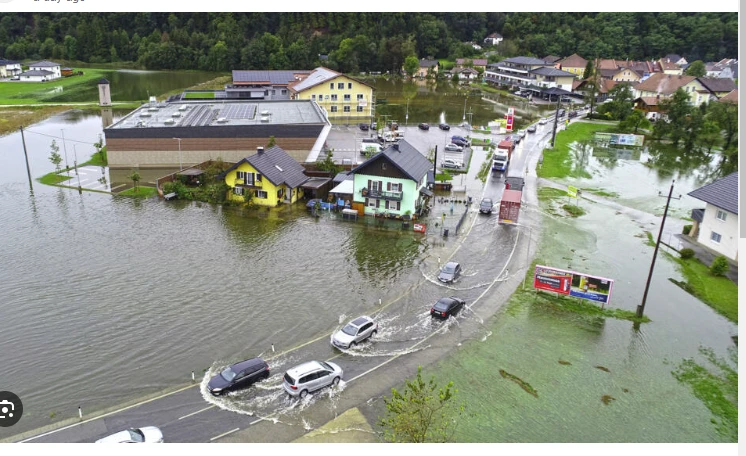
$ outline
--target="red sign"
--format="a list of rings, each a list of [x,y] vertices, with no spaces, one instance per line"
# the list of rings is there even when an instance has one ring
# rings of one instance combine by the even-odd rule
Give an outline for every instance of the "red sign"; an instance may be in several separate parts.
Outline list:
[[[569,295],[571,286],[572,274],[566,272],[548,268],[544,268],[537,266],[535,271],[534,288],[541,290],[553,292],[565,295]]]
[[[513,130],[514,113],[514,109],[513,107],[509,107],[507,113],[505,117],[507,121],[506,126],[506,130],[510,132],[511,131]]]
[[[425,224],[421,224],[415,223],[413,228],[415,232],[425,233],[426,231],[426,226]]]

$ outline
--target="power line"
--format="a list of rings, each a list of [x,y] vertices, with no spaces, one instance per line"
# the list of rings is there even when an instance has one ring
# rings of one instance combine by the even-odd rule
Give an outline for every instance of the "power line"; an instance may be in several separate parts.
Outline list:
[[[37,132],[31,130],[25,129],[24,132],[29,133],[33,133],[38,135],[43,136],[49,137],[54,139],[58,139],[62,140],[63,138],[62,138],[58,136]],[[68,138],[64,138],[64,139],[64,141],[69,142],[73,142],[90,145],[95,145],[95,143],[93,143],[82,141],[72,139]]]

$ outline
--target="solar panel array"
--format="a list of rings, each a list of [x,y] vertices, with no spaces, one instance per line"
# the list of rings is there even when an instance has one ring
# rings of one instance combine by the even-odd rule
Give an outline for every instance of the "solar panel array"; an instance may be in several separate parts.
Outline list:
[[[255,115],[257,108],[257,104],[248,104],[243,103],[239,104],[228,104],[221,107],[219,116],[229,119],[253,119]]]
[[[217,116],[218,110],[213,110],[211,105],[206,105],[204,106],[200,106],[192,110],[184,116],[183,120],[178,124],[181,126],[205,126],[210,124]]]

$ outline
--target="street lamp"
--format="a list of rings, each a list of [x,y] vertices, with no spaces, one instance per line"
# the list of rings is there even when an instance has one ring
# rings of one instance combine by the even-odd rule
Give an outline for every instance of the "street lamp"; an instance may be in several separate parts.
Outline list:
[[[181,149],[181,138],[171,138],[178,141],[179,160],[180,170],[180,171],[183,170],[182,162]]]

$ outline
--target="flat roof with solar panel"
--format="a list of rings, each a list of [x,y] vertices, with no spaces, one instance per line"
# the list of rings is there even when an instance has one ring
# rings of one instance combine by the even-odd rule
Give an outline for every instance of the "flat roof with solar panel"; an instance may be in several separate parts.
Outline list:
[[[326,122],[325,113],[311,100],[236,100],[216,102],[212,101],[193,101],[181,100],[173,103],[165,102],[144,104],[106,129],[108,130],[140,129],[182,127],[246,126],[259,125],[307,125],[322,124]]]

